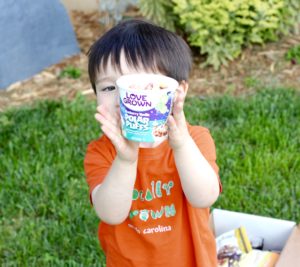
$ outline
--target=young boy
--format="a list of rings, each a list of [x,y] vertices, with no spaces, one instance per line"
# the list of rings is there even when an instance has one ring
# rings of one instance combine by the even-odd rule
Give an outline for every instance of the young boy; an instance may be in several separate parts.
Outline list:
[[[191,126],[186,122],[183,110],[183,104],[188,88],[187,81],[192,64],[189,46],[178,36],[162,28],[145,21],[129,20],[120,23],[105,34],[91,47],[89,54],[89,72],[90,80],[97,97],[98,106],[95,118],[99,121],[104,135],[99,139],[91,142],[87,149],[84,165],[92,203],[101,221],[98,234],[101,245],[105,253],[108,267],[144,266],[181,267],[208,267],[217,266],[215,242],[213,235],[209,228],[209,208],[218,198],[221,186],[218,175],[214,142],[208,130],[199,126]],[[167,139],[154,143],[138,143],[127,140],[121,135],[119,108],[119,97],[115,82],[121,75],[133,73],[158,73],[174,78],[180,83],[174,103],[172,116],[168,119],[169,134]]]

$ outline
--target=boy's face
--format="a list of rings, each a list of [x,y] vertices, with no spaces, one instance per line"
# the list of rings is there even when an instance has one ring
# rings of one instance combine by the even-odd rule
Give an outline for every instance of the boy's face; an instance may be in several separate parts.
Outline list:
[[[119,112],[119,93],[116,84],[116,80],[122,75],[137,73],[148,73],[143,69],[136,69],[127,65],[124,54],[122,53],[120,58],[121,72],[118,69],[113,67],[112,64],[109,64],[110,60],[108,62],[106,69],[101,68],[97,76],[96,85],[97,97],[97,101],[98,105],[104,105],[106,109],[112,113]]]

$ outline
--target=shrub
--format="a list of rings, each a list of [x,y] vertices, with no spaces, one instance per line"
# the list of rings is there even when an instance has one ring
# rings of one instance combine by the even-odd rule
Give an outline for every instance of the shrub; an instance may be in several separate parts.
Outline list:
[[[176,30],[175,21],[179,18],[174,14],[172,5],[172,1],[166,0],[151,0],[153,1],[145,0],[139,0],[138,3],[139,9],[142,14],[148,19],[161,26],[169,30],[174,31]]]
[[[300,7],[299,1],[283,0],[253,0],[249,1],[237,0],[173,0],[175,5],[174,12],[179,16],[180,21],[188,35],[188,40],[192,46],[199,47],[202,54],[207,54],[207,59],[203,66],[211,65],[217,70],[222,64],[226,65],[228,60],[232,60],[240,55],[243,47],[252,43],[262,44],[268,41],[273,41],[277,40],[280,34],[287,34],[296,21]]]
[[[242,48],[251,44],[263,44],[269,41],[275,41],[279,38],[281,34],[288,34],[300,19],[300,0],[251,0],[247,1],[241,0],[172,0],[171,2],[166,0],[139,0],[138,3],[141,13],[147,18],[160,25],[174,31],[179,30],[184,32],[190,45],[200,49],[200,53],[207,56],[206,60],[202,66],[211,65],[217,70],[222,64],[227,65],[228,60],[232,60],[238,57],[242,53]],[[173,4],[173,8],[169,7]]]

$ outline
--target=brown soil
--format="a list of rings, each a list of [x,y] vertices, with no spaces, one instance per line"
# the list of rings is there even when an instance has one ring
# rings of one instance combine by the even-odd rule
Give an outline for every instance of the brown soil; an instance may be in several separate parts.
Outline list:
[[[227,67],[222,67],[219,71],[215,71],[211,68],[207,68],[203,69],[199,67],[200,58],[195,58],[195,62],[189,83],[190,84],[189,95],[199,95],[203,96],[225,92],[236,95],[243,93],[253,92],[256,88],[267,87],[278,87],[282,86],[300,89],[300,65],[293,64],[284,60],[284,55],[289,48],[300,43],[300,34],[286,37],[275,43],[270,43],[264,46],[254,46],[244,50],[242,56],[234,61],[229,63]],[[72,99],[78,93],[94,98],[94,95],[89,82],[87,71],[87,58],[86,54],[91,44],[106,30],[99,22],[100,15],[96,12],[92,13],[72,12],[70,15],[82,53],[78,55],[66,59],[57,64],[47,68],[33,77],[25,81],[15,83],[4,90],[0,90],[0,111],[13,107],[31,103],[36,100],[45,99],[56,99],[62,97],[66,97]],[[58,76],[67,65],[71,65],[81,70],[83,75],[78,79],[74,79],[66,77],[62,78]]]

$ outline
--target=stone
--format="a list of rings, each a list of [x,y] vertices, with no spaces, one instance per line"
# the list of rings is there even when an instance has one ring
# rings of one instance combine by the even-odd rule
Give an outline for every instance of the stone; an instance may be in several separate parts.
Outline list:
[[[0,2],[0,89],[3,89],[16,82],[29,78],[43,70],[43,69],[59,62],[63,59],[79,53],[80,51],[74,31],[67,12],[62,4],[59,0],[41,0],[37,1],[25,0],[6,0]]]

